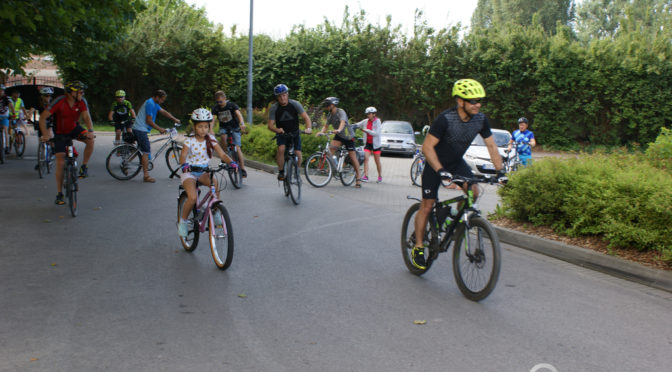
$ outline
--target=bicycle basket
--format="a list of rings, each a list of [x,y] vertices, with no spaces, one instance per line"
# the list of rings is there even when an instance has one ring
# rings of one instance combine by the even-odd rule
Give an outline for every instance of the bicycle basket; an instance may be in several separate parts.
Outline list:
[[[136,139],[135,135],[133,133],[125,132],[122,137],[124,142],[131,144],[135,143]]]

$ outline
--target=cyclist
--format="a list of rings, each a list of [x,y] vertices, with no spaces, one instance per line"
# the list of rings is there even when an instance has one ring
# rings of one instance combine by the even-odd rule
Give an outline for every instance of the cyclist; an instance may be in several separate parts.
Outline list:
[[[58,192],[55,203],[59,205],[65,204],[62,191],[66,144],[68,139],[76,139],[85,143],[84,158],[79,173],[80,178],[88,178],[88,162],[93,152],[94,142],[93,126],[86,101],[83,97],[86,85],[79,81],[71,81],[64,86],[65,94],[55,99],[48,108],[41,113],[39,123],[43,141],[47,141],[51,138],[51,134],[47,129],[47,121],[52,115],[56,115],[54,130],[54,151],[56,159],[56,167],[55,174]],[[80,118],[84,120],[88,130],[79,125]]]
[[[502,161],[487,118],[484,114],[479,112],[486,94],[481,84],[474,79],[459,79],[453,86],[452,95],[455,99],[457,106],[444,111],[435,118],[425,139],[422,148],[426,161],[429,166],[425,166],[422,176],[422,203],[415,220],[415,230],[416,242],[411,255],[413,265],[421,269],[426,269],[424,237],[428,217],[437,198],[438,190],[442,180],[449,180],[452,174],[468,177],[473,177],[472,171],[463,159],[464,154],[474,138],[479,134],[484,138],[489,154],[500,176],[502,172]],[[477,188],[472,188],[476,197],[478,193]]]
[[[312,130],[310,118],[299,102],[289,98],[289,88],[284,84],[279,84],[274,87],[274,92],[277,102],[272,105],[269,111],[268,129],[276,133],[287,133],[292,135],[295,151],[298,158],[298,165],[301,166],[302,156],[302,152],[299,122],[299,116],[302,118],[306,126],[305,133],[310,134]],[[278,137],[276,141],[278,147],[276,155],[276,160],[278,167],[278,180],[284,180],[284,154],[286,141],[286,137]]]
[[[185,238],[188,234],[188,223],[187,219],[190,212],[197,201],[198,194],[197,187],[197,181],[204,186],[210,186],[210,179],[209,174],[205,171],[212,156],[214,150],[220,158],[234,168],[238,166],[222,149],[215,138],[209,134],[211,124],[213,117],[210,111],[204,108],[195,109],[191,116],[191,120],[194,126],[194,137],[189,136],[184,142],[180,157],[180,161],[182,172],[181,179],[183,187],[188,196],[183,206],[181,218],[178,224],[178,234]],[[214,219],[215,225],[221,225],[222,223],[220,214],[215,214]],[[219,199],[219,191],[216,178],[213,178],[217,192],[217,196]]]
[[[318,135],[324,135],[329,125],[331,125],[335,134],[331,144],[331,148],[337,148],[344,145],[348,151],[349,156],[356,172],[356,187],[361,189],[360,165],[357,157],[354,140],[355,133],[353,128],[348,122],[348,118],[346,112],[342,109],[337,107],[340,101],[337,97],[328,97],[323,101],[323,105],[327,114],[327,122]]]
[[[37,108],[38,112],[42,112],[49,107],[53,93],[53,89],[50,87],[44,87],[40,89],[40,96]],[[53,128],[54,124],[53,121],[54,117],[53,115],[46,119],[46,126],[47,130],[52,137],[53,135]],[[38,134],[38,138],[42,138],[42,133],[38,124],[36,127]],[[35,170],[38,170],[39,166],[39,158],[35,168]]]
[[[214,127],[216,117],[219,122],[219,134],[221,138],[223,146],[227,147],[227,134],[231,133],[238,156],[241,175],[244,178],[248,177],[245,168],[243,154],[241,150],[241,129],[244,133],[246,127],[238,105],[228,100],[224,91],[217,91],[215,94],[216,105],[212,107],[211,111],[213,118],[211,126]]]
[[[115,93],[115,100],[112,104],[107,119],[114,123],[115,129],[115,140],[114,144],[116,145],[121,143],[120,139],[123,132],[132,133],[131,127],[132,123],[131,119],[136,120],[136,114],[132,107],[131,102],[125,99],[126,95],[125,90],[117,90]]]
[[[522,165],[527,166],[531,158],[531,147],[536,146],[536,141],[532,131],[528,130],[529,124],[528,119],[524,117],[518,118],[519,129],[514,131],[512,135],[512,138],[508,146],[508,151],[511,150],[514,143],[518,143],[517,152]]]
[[[24,125],[24,120],[29,117],[28,113],[25,108],[24,101],[20,97],[20,93],[18,89],[14,89],[11,94],[12,101],[14,102],[14,114],[12,122],[11,121],[12,128],[16,129],[18,125]]]
[[[0,83],[0,126],[1,130],[0,135],[4,136],[5,141],[3,141],[5,149],[0,149],[0,151],[5,151],[5,153],[9,154],[8,132],[9,124],[9,120],[10,114],[14,117],[14,103],[10,97],[5,94],[5,86]]]
[[[159,89],[154,92],[153,96],[145,101],[139,110],[134,124],[132,130],[137,140],[139,149],[142,154],[141,160],[144,174],[143,182],[154,183],[155,179],[149,176],[149,156],[151,153],[150,141],[148,135],[152,128],[156,129],[162,134],[166,133],[166,129],[159,126],[155,123],[157,114],[160,113],[174,122],[180,123],[179,119],[175,118],[172,114],[165,110],[159,106],[167,99],[167,93],[163,90]]]

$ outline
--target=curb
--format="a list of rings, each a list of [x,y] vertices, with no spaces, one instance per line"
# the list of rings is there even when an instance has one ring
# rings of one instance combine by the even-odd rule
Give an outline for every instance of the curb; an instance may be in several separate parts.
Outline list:
[[[276,174],[277,172],[277,166],[274,166],[253,160],[245,159],[245,163],[246,167],[250,167],[255,169],[264,171],[272,174]]]
[[[513,230],[493,225],[501,242],[539,253],[577,265],[583,267],[666,291],[672,293],[672,272],[650,268],[640,264],[572,245],[533,236]]]

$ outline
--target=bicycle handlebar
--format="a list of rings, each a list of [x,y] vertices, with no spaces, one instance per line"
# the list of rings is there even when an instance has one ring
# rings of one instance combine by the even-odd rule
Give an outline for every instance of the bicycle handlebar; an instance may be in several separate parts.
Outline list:
[[[443,187],[448,187],[452,184],[457,183],[465,183],[465,182],[469,185],[473,185],[478,183],[497,184],[506,184],[508,181],[508,177],[504,176],[500,177],[496,177],[495,175],[475,175],[474,177],[470,177],[455,175],[450,174],[449,180],[441,179],[441,183]]]

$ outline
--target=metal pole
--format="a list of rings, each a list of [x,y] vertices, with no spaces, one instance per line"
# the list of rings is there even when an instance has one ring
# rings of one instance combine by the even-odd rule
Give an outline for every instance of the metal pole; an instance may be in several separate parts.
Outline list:
[[[250,0],[250,12],[249,31],[248,64],[248,86],[247,109],[247,118],[248,124],[252,125],[253,116],[252,114],[253,80],[253,15],[253,0]]]

